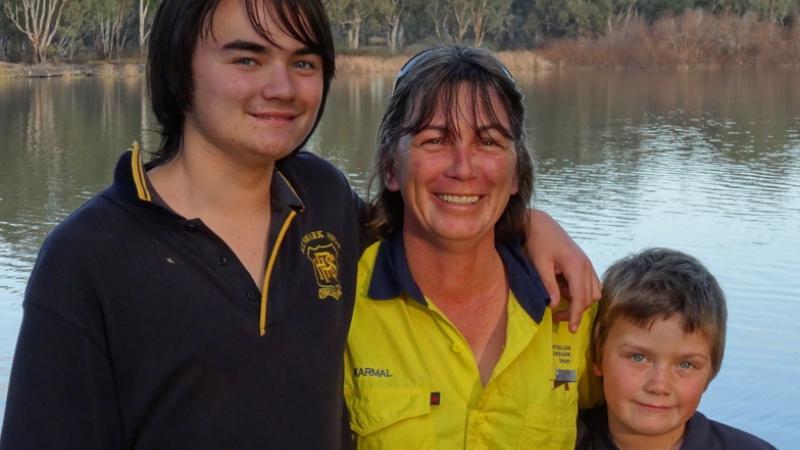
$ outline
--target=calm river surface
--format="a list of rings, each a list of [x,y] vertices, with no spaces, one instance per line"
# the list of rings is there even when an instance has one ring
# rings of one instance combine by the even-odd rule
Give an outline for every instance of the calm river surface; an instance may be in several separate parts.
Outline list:
[[[781,448],[800,448],[800,207],[800,73],[793,71],[768,72],[603,74],[594,72],[519,76],[530,110],[527,122],[537,173],[535,205],[554,215],[587,252],[600,272],[616,259],[650,245],[678,248],[699,257],[715,274],[728,295],[729,328],[724,367],[706,393],[700,408],[711,417],[754,432]],[[26,282],[42,240],[57,222],[110,182],[112,169],[120,152],[137,139],[149,150],[157,143],[141,80],[76,79],[0,81],[0,416],[6,395],[7,380],[22,311],[21,306]],[[393,80],[389,77],[342,77],[334,82],[324,121],[308,145],[343,169],[358,188],[365,189],[371,165],[374,133]]]

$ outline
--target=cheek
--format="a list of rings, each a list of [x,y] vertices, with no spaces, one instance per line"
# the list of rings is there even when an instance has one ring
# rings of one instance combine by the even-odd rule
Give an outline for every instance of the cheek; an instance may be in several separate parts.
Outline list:
[[[409,154],[406,158],[400,157],[396,163],[396,176],[401,189],[405,191],[427,184],[435,178],[439,172],[440,161],[436,158],[424,157],[417,157],[413,154]]]
[[[494,184],[501,186],[507,186],[509,190],[510,195],[516,194],[518,190],[518,182],[516,174],[516,157],[508,157],[510,158],[497,159],[485,162],[485,172]]]
[[[302,97],[304,102],[308,108],[316,112],[322,104],[323,81],[321,76],[319,77],[301,77],[296,83],[296,90]]]
[[[637,391],[640,384],[639,380],[635,372],[626,368],[620,364],[608,364],[602,367],[604,388],[607,392],[616,396],[626,396]]]
[[[193,94],[192,104],[202,108],[205,104],[209,110],[228,109],[234,109],[239,104],[251,96],[255,89],[251,87],[247,79],[240,76],[225,76],[212,70],[206,70],[200,75],[195,77],[195,88]]]
[[[698,379],[687,380],[687,382],[682,384],[679,390],[679,394],[682,402],[686,407],[691,407],[692,409],[696,409],[700,402],[703,393],[704,393],[706,385],[706,379],[698,377]]]

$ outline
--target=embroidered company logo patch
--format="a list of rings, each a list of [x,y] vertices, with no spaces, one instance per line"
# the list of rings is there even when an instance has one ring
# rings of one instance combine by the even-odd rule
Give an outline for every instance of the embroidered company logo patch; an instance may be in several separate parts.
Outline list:
[[[309,260],[313,266],[316,280],[318,287],[318,295],[319,299],[330,297],[336,300],[340,300],[342,293],[341,285],[339,281],[339,267],[338,260],[339,252],[341,247],[337,239],[333,234],[323,231],[315,231],[305,234],[301,241],[301,251]]]
[[[571,367],[572,359],[572,346],[567,344],[553,344],[552,347],[554,361],[557,367],[555,373],[553,381],[553,388],[554,390],[564,385],[565,390],[570,391],[569,383],[573,383],[577,382],[577,372]]]
[[[569,390],[569,383],[573,383],[577,382],[577,375],[575,370],[565,369],[556,369],[555,377],[553,381],[554,383],[553,389],[556,389],[561,386],[564,386],[567,391]]]

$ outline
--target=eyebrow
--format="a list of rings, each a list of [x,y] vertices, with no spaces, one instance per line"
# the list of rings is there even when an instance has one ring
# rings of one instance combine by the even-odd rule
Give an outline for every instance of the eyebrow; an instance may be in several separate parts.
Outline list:
[[[492,130],[496,130],[502,134],[505,132],[508,132],[505,127],[499,124],[492,124],[488,125],[485,125],[480,127],[476,130],[478,133],[482,133],[486,131]]]
[[[652,351],[652,348],[647,346],[638,344],[628,341],[624,341],[615,348],[625,351],[625,350],[630,351],[645,352]],[[687,353],[681,353],[677,354],[678,358],[683,359],[698,358],[706,360],[710,360],[710,356],[704,353],[696,352],[689,352]]]
[[[222,50],[238,50],[249,51],[249,52],[262,54],[268,52],[268,47],[262,44],[256,42],[237,39],[222,46]],[[293,51],[292,54],[297,56],[312,55],[319,55],[319,52],[307,46],[303,46]]]
[[[264,45],[255,42],[242,40],[234,40],[222,46],[222,50],[242,50],[251,52],[256,53],[266,53],[268,48]]]

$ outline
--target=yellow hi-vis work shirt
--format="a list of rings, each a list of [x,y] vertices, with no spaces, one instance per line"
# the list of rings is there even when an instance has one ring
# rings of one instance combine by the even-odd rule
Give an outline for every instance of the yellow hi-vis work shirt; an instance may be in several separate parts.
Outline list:
[[[411,277],[404,251],[401,231],[384,241],[374,244],[362,255],[359,265],[356,301],[345,357],[345,397],[358,449],[408,450],[504,449],[574,449],[578,407],[588,407],[599,401],[601,389],[587,368],[594,309],[584,313],[578,333],[569,333],[568,323],[554,324],[547,306],[548,296],[537,274],[520,253],[518,245],[497,243],[510,284],[506,345],[487,385],[483,387],[474,357],[466,340],[433,303],[424,297]]]

